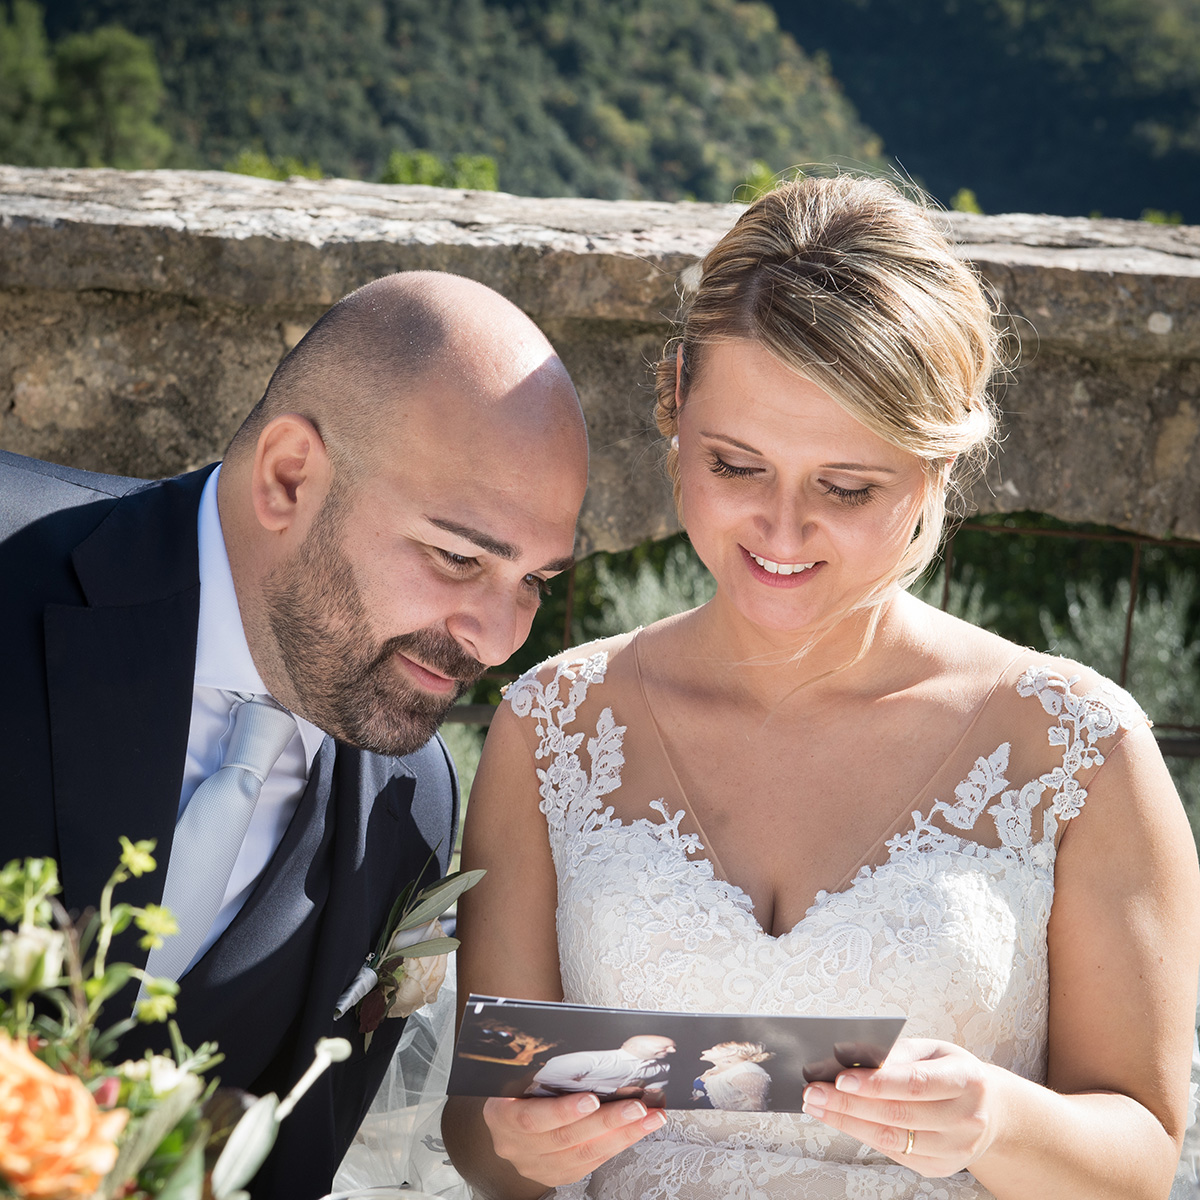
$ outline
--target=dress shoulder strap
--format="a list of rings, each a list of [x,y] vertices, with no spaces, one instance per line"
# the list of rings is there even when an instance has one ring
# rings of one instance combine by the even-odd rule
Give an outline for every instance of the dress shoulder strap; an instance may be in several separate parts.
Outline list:
[[[535,762],[540,799],[539,807],[553,833],[579,832],[601,819],[601,800],[620,785],[625,727],[616,724],[610,707],[605,706],[591,719],[596,706],[590,704],[583,719],[579,715],[593,686],[603,685],[609,668],[608,643],[596,643],[565,654],[525,674],[508,688],[505,698],[515,716],[533,725],[531,749]]]

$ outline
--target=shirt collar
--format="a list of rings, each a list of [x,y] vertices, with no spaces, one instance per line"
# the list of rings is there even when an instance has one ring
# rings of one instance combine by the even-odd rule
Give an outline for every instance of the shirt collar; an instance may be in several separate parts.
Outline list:
[[[198,516],[200,603],[194,684],[238,693],[269,694],[253,661],[246,639],[222,530],[217,500],[218,465],[206,481],[201,498]],[[324,731],[294,713],[310,767],[325,736]]]

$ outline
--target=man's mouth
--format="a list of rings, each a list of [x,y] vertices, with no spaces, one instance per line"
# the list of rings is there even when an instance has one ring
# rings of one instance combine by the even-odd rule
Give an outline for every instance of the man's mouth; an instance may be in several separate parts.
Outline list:
[[[456,691],[461,685],[461,681],[432,670],[408,655],[396,650],[396,656],[402,660],[404,666],[419,686],[425,690],[441,694],[446,694]]]

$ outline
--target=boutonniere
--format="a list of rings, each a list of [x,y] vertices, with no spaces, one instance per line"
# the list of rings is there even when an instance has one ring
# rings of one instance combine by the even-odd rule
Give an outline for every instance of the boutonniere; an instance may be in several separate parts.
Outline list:
[[[484,869],[452,873],[417,893],[411,882],[394,902],[378,944],[347,990],[339,997],[334,1015],[337,1020],[356,1005],[359,1031],[365,1034],[364,1048],[369,1047],[373,1034],[387,1016],[406,1018],[436,997],[446,973],[447,955],[459,946],[459,939],[446,936],[438,919],[463,894],[485,875]]]

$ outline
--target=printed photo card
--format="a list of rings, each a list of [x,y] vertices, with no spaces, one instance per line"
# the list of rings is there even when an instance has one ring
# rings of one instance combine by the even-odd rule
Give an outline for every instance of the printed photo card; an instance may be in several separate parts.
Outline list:
[[[881,1065],[904,1026],[904,1017],[819,1017],[655,1012],[487,997],[472,994],[468,1000],[447,1088],[451,1095],[496,1096],[551,1096],[590,1090],[603,1101],[636,1097],[652,1108],[800,1112],[805,1084],[818,1080],[831,1081],[844,1067]]]

